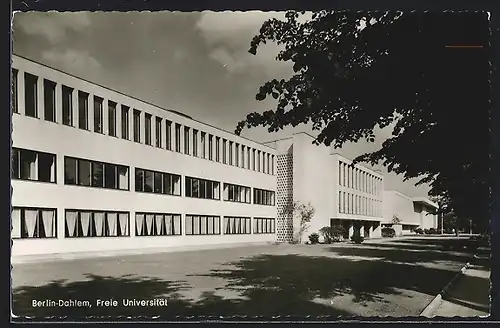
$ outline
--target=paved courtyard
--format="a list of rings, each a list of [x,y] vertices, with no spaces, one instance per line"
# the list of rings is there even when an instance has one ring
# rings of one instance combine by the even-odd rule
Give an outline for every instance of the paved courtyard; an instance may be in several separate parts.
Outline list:
[[[360,245],[346,244],[322,245],[269,245],[171,253],[150,254],[37,263],[15,264],[12,273],[13,295],[13,312],[19,316],[140,316],[162,315],[169,319],[192,317],[200,319],[215,316],[232,316],[239,319],[266,316],[316,317],[321,316],[341,317],[362,316],[417,316],[435,296],[471,258],[471,254],[462,247],[464,241],[453,237],[414,237],[389,240],[367,241]],[[90,307],[33,307],[33,300],[72,300],[89,301]],[[122,306],[122,299],[150,300],[167,298],[168,306]],[[96,306],[98,300],[118,300],[118,306]]]

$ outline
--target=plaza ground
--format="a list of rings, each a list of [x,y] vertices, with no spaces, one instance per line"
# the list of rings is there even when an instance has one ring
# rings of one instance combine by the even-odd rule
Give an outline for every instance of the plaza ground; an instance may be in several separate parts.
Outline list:
[[[169,253],[161,253],[21,264],[14,264],[12,274],[13,296],[13,313],[19,316],[66,316],[73,318],[88,316],[150,316],[159,315],[167,319],[215,319],[225,316],[238,319],[276,316],[298,318],[327,316],[331,319],[356,316],[417,316],[466,263],[471,261],[473,253],[463,247],[465,240],[453,237],[407,237],[403,238],[367,241],[360,245],[345,243],[329,245],[268,245]],[[105,300],[140,299],[149,300],[157,298],[168,299],[168,307],[97,307],[97,299]],[[33,300],[85,300],[90,301],[91,307],[32,307]]]

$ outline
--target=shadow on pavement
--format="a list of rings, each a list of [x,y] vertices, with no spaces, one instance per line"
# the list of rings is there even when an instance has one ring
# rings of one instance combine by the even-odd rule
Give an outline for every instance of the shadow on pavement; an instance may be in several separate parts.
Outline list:
[[[353,247],[330,247],[326,252],[318,248],[320,256],[292,255],[260,255],[241,259],[235,262],[225,264],[222,269],[211,270],[207,272],[185,274],[183,281],[172,281],[149,277],[126,275],[109,277],[87,274],[87,280],[74,282],[56,281],[40,286],[21,286],[13,290],[13,312],[19,316],[65,316],[75,319],[91,316],[105,316],[112,318],[119,316],[151,316],[160,315],[163,320],[185,319],[195,315],[195,319],[212,318],[219,316],[230,316],[236,320],[249,316],[253,318],[263,315],[267,320],[274,316],[297,318],[328,316],[330,320],[341,317],[380,315],[385,316],[417,316],[430,301],[452,278],[460,268],[461,257],[431,250],[419,252],[389,249],[373,245],[361,246],[353,245]],[[96,300],[112,298],[119,302],[123,299],[144,299],[167,298],[168,307],[96,307]],[[185,295],[198,289],[188,281],[192,276],[224,279],[225,287],[202,292],[200,298],[192,299]],[[32,300],[89,300],[92,304],[91,308],[32,307]],[[457,261],[456,269],[453,265],[429,267],[416,262],[437,262],[442,261]],[[299,248],[290,247],[292,251]]]

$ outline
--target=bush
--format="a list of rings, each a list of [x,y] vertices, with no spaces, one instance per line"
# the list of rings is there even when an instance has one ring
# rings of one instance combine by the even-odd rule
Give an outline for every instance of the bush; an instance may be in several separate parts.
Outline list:
[[[426,234],[426,235],[430,234],[430,230],[428,229],[424,229],[424,234]]]
[[[423,230],[421,228],[417,228],[413,231],[417,234],[423,234]]]
[[[319,234],[315,233],[312,233],[312,234],[308,236],[310,244],[318,244],[319,242]]]
[[[351,241],[357,244],[361,244],[364,240],[364,237],[358,234],[351,236]]]
[[[395,236],[395,230],[391,227],[385,227],[381,229],[382,238],[383,237],[391,237],[391,238]]]
[[[323,236],[324,240],[325,243],[329,244],[333,242],[337,242],[342,240],[345,233],[345,228],[341,226],[326,226],[322,228],[321,228],[319,232]]]
[[[430,228],[429,230],[429,234],[438,234],[438,230],[434,228]]]

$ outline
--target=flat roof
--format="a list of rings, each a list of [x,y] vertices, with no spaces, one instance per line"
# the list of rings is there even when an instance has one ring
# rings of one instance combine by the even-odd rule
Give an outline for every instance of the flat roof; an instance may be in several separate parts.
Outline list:
[[[271,149],[275,149],[261,142],[256,141],[242,136],[239,136],[232,132],[226,130],[206,123],[195,119],[188,115],[176,110],[172,109],[168,109],[147,101],[141,99],[127,94],[125,93],[100,84],[83,78],[78,76],[42,63],[14,53],[12,53],[12,56],[18,57],[31,62],[58,72],[65,74],[69,76],[83,81],[97,86],[124,96],[141,102],[146,104],[157,108],[174,114],[184,118],[185,119],[189,119],[193,121],[201,124],[235,136],[255,143]]]
[[[440,207],[436,203],[431,201],[430,199],[423,197],[416,197],[412,198],[413,202],[418,203],[422,203],[431,207],[437,208]]]

